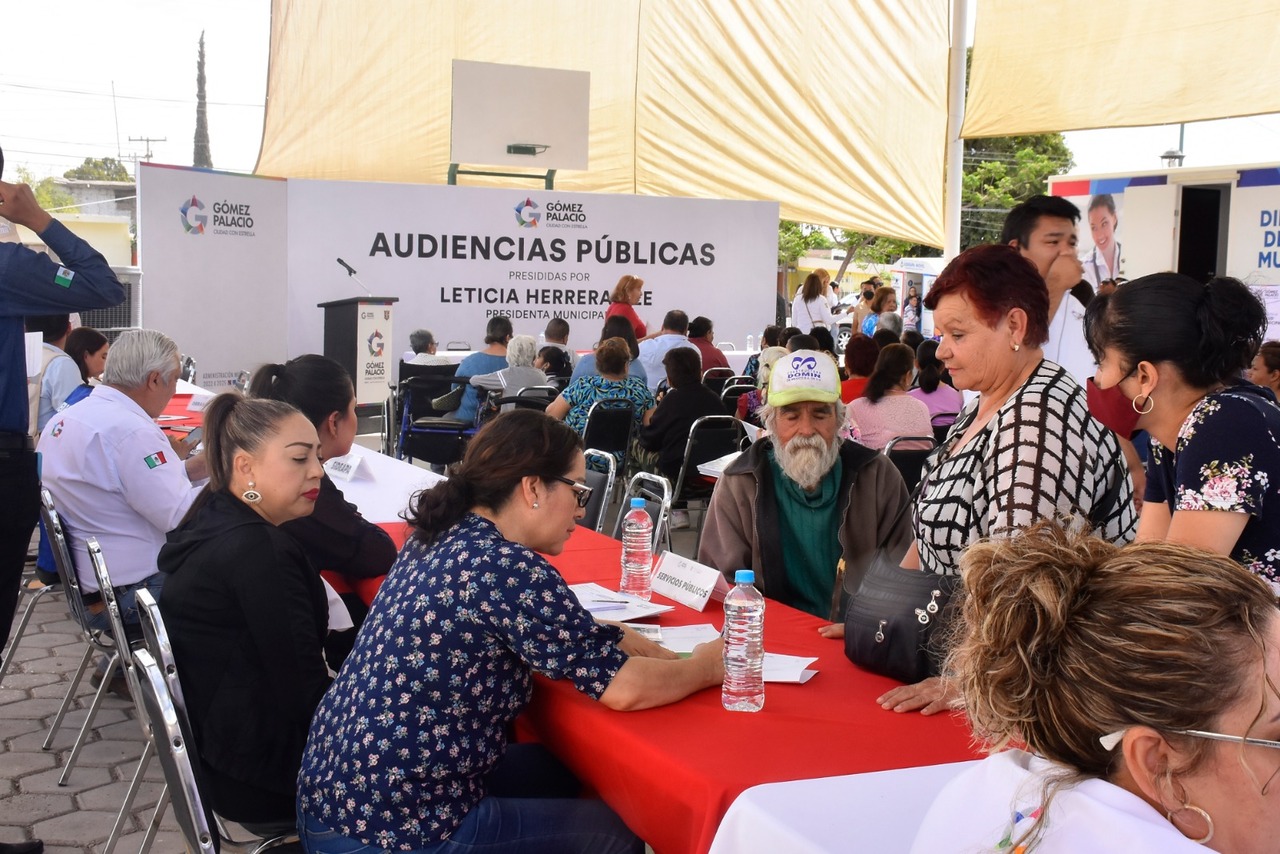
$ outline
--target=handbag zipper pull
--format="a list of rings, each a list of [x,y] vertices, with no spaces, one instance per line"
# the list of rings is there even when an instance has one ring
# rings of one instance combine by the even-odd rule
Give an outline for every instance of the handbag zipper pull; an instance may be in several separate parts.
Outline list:
[[[932,591],[931,599],[926,608],[929,614],[937,614],[939,607],[937,601],[941,595],[941,591],[936,589]]]
[[[875,641],[878,643],[884,643],[885,637],[883,630],[887,623],[886,619],[880,619],[877,631],[875,635]]]

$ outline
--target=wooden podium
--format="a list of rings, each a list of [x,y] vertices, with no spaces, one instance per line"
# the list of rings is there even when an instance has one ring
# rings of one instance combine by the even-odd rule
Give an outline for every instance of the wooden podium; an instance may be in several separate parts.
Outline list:
[[[319,303],[318,307],[324,309],[324,355],[335,360],[349,372],[355,388],[357,412],[363,416],[379,412],[389,393],[388,383],[392,380],[394,363],[397,358],[393,342],[393,306],[399,299],[394,297],[361,296]]]

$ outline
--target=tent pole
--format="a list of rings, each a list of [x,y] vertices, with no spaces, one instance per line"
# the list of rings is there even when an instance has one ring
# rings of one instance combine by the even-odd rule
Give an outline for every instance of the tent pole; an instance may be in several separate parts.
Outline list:
[[[949,259],[959,254],[961,230],[961,205],[964,143],[960,135],[964,112],[965,94],[967,16],[969,0],[952,0],[951,46],[950,53],[947,136],[946,151],[946,182],[944,190],[944,258]]]

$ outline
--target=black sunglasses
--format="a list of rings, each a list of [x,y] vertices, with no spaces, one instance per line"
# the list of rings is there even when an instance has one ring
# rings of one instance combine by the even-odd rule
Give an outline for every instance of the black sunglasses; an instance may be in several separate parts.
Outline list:
[[[568,485],[574,491],[577,507],[585,509],[590,501],[593,491],[592,487],[577,482],[562,476],[554,476],[552,479]]]

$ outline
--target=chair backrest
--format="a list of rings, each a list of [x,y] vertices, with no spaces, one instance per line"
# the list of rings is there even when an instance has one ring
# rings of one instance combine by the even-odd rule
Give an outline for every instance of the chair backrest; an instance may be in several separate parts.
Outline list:
[[[754,385],[746,385],[739,384],[735,385],[726,385],[720,396],[727,414],[732,416],[737,414],[738,402],[741,397],[754,389]]]
[[[728,341],[716,342],[716,347],[723,351],[733,351],[737,349],[736,345]]]
[[[945,441],[947,436],[950,431],[953,424],[947,424],[943,425],[933,425],[933,432],[935,441],[938,445],[942,445]]]
[[[696,473],[697,466],[739,450],[744,434],[740,421],[728,415],[713,415],[699,417],[691,426],[678,481],[675,488],[675,498],[679,499],[684,493],[686,485]]]
[[[469,342],[460,340],[455,340],[446,342],[446,351],[468,351],[472,349]]]
[[[193,854],[212,854],[216,851],[214,839],[199,787],[196,769],[195,745],[190,735],[191,728],[183,708],[175,702],[161,668],[148,650],[138,650],[134,657],[138,675],[140,703],[153,734],[153,742],[162,768],[173,813],[185,840],[187,851]]]
[[[87,626],[88,616],[82,597],[81,588],[69,548],[65,530],[50,493],[47,488],[41,488],[41,514],[54,556],[55,566],[61,582],[66,593],[65,597],[73,618],[82,627]]]
[[[892,438],[882,451],[898,469],[909,491],[913,491],[920,481],[924,462],[934,450],[937,444],[933,436],[904,436]],[[899,448],[898,445],[908,443],[924,447]]]
[[[635,405],[632,401],[625,398],[603,398],[593,403],[589,409],[583,432],[584,446],[612,453],[622,453],[625,459],[634,427]]]
[[[757,384],[756,378],[746,374],[739,374],[727,378],[725,382],[725,388],[736,386],[746,386],[749,388],[755,388]]]
[[[590,528],[598,532],[602,530],[605,510],[609,503],[616,478],[616,462],[612,454],[596,449],[588,448],[583,452],[589,463],[584,481],[594,489],[583,516],[576,524]],[[594,459],[604,470],[600,471],[589,464]]]
[[[519,390],[517,397],[545,398],[548,404],[556,398],[559,394],[561,389],[551,384],[543,385],[527,386]]]
[[[135,600],[144,638],[146,649],[161,668],[168,688],[175,703],[185,712],[185,701],[177,671],[176,661],[173,650],[158,604],[149,590],[142,588],[135,593]]]
[[[653,524],[653,536],[652,549],[655,556],[659,551],[660,542],[665,539],[670,550],[669,522],[674,492],[670,483],[665,477],[647,472],[638,472],[628,483],[615,522],[612,535],[614,539],[621,539],[621,525],[626,514],[630,509],[630,502],[633,497],[644,498],[646,510]]]
[[[122,617],[105,559],[96,537],[88,537],[87,542],[87,550],[108,620],[111,635],[116,644],[116,652],[128,685],[137,705],[138,676],[135,668],[129,638],[129,634]],[[142,708],[138,706],[140,722],[144,724],[144,735],[148,734],[145,729],[145,723],[142,719]]]
[[[720,394],[730,378],[736,375],[732,368],[718,367],[713,367],[703,372],[702,383],[718,395]]]

